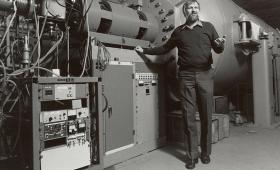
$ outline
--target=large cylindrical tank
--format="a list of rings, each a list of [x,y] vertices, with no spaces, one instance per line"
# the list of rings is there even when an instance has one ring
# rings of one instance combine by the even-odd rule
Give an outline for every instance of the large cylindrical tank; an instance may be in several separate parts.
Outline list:
[[[130,38],[147,40],[153,42],[156,38],[158,33],[159,25],[155,17],[147,13],[141,12],[143,11],[138,11],[123,5],[117,3],[113,3],[109,1],[99,0],[95,0],[97,1],[93,1],[93,5],[89,9],[88,13],[88,17],[89,30],[95,32],[125,37]]]
[[[164,32],[164,28],[175,27],[185,23],[185,18],[182,11],[183,0],[151,0],[143,1],[143,9],[141,12],[125,6],[108,1],[99,0],[93,1],[93,5],[89,11],[89,27],[90,31],[121,36],[130,38],[146,40],[152,42],[154,46],[163,45],[170,36],[173,29]],[[215,68],[215,94],[220,95],[225,94],[235,87],[240,82],[245,82],[251,78],[251,68],[250,63],[251,57],[243,54],[242,50],[235,45],[240,39],[240,28],[238,22],[236,22],[242,14],[245,14],[249,20],[260,26],[265,32],[273,32],[277,34],[275,30],[259,18],[251,14],[235,4],[232,0],[198,0],[200,4],[200,19],[204,21],[208,21],[212,23],[220,36],[226,35],[225,51],[221,54],[217,54],[213,52],[213,65]],[[169,67],[170,71],[167,72],[170,79],[176,79],[176,64],[172,63]],[[176,81],[174,80],[170,86],[170,94],[176,97]],[[169,55],[177,56],[177,54],[175,50],[168,54]],[[159,57],[155,60],[160,62],[165,57]],[[142,30],[146,30],[146,34],[140,34]],[[142,35],[140,39],[139,35]]]
[[[241,50],[234,45],[239,40],[240,34],[238,23],[235,22],[239,17],[242,13],[247,15],[248,19],[252,21],[261,27],[267,32],[276,32],[273,28],[266,24],[265,22],[236,5],[232,0],[199,0],[200,6],[201,7],[200,14],[200,19],[206,21],[210,21],[215,27],[217,31],[220,36],[226,35],[226,43],[224,52],[221,54],[215,54],[213,51],[213,65],[215,68],[215,94],[225,94],[239,82],[247,81],[250,77],[250,56],[245,56]],[[184,17],[181,9],[183,4],[180,0],[176,0],[178,1],[173,1],[174,5],[177,9],[176,9],[179,21],[176,26],[185,23],[185,17]]]

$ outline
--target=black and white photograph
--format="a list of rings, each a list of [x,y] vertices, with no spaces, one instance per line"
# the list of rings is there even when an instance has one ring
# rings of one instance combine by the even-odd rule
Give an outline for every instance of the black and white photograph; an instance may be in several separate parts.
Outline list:
[[[189,170],[280,170],[280,0],[0,0],[0,170]]]

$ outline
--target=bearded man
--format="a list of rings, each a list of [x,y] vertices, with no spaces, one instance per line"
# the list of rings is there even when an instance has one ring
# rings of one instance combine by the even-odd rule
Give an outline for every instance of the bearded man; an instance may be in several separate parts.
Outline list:
[[[186,0],[182,8],[186,20],[185,24],[181,25],[174,30],[169,40],[163,46],[147,49],[143,49],[139,46],[135,47],[136,52],[153,55],[158,55],[166,53],[177,46],[178,50],[178,63],[179,69],[178,76],[180,84],[180,93],[181,107],[183,115],[185,139],[186,157],[186,163],[185,167],[188,169],[193,169],[198,161],[199,156],[202,163],[206,164],[210,163],[212,132],[212,117],[213,95],[213,75],[212,62],[213,62],[211,50],[212,49],[217,53],[222,53],[224,49],[225,37],[221,38],[220,39],[214,27],[210,22],[202,21],[199,19],[200,5],[197,0]],[[197,107],[201,123],[201,137],[200,143],[201,153],[199,153],[198,146],[198,136],[195,116]]]

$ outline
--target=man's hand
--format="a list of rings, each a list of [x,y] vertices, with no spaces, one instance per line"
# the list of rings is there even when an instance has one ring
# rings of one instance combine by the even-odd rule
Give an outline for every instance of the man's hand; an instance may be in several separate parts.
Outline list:
[[[226,41],[225,37],[226,39],[226,35],[224,35],[221,39],[221,37],[216,39],[215,42],[218,47],[220,47],[224,46],[224,45]]]
[[[135,49],[135,51],[139,53],[143,53],[143,48],[140,46],[136,46]]]
[[[134,50],[136,51],[138,55],[142,58],[145,63],[151,63],[151,60],[142,52],[144,51],[142,47],[140,46],[136,46]]]

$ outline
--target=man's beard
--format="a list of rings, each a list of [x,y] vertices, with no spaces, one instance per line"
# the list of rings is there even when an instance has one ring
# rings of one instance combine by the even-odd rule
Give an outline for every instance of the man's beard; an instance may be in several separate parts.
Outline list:
[[[195,22],[199,20],[199,18],[198,14],[190,14],[188,18],[188,22],[194,23]]]

